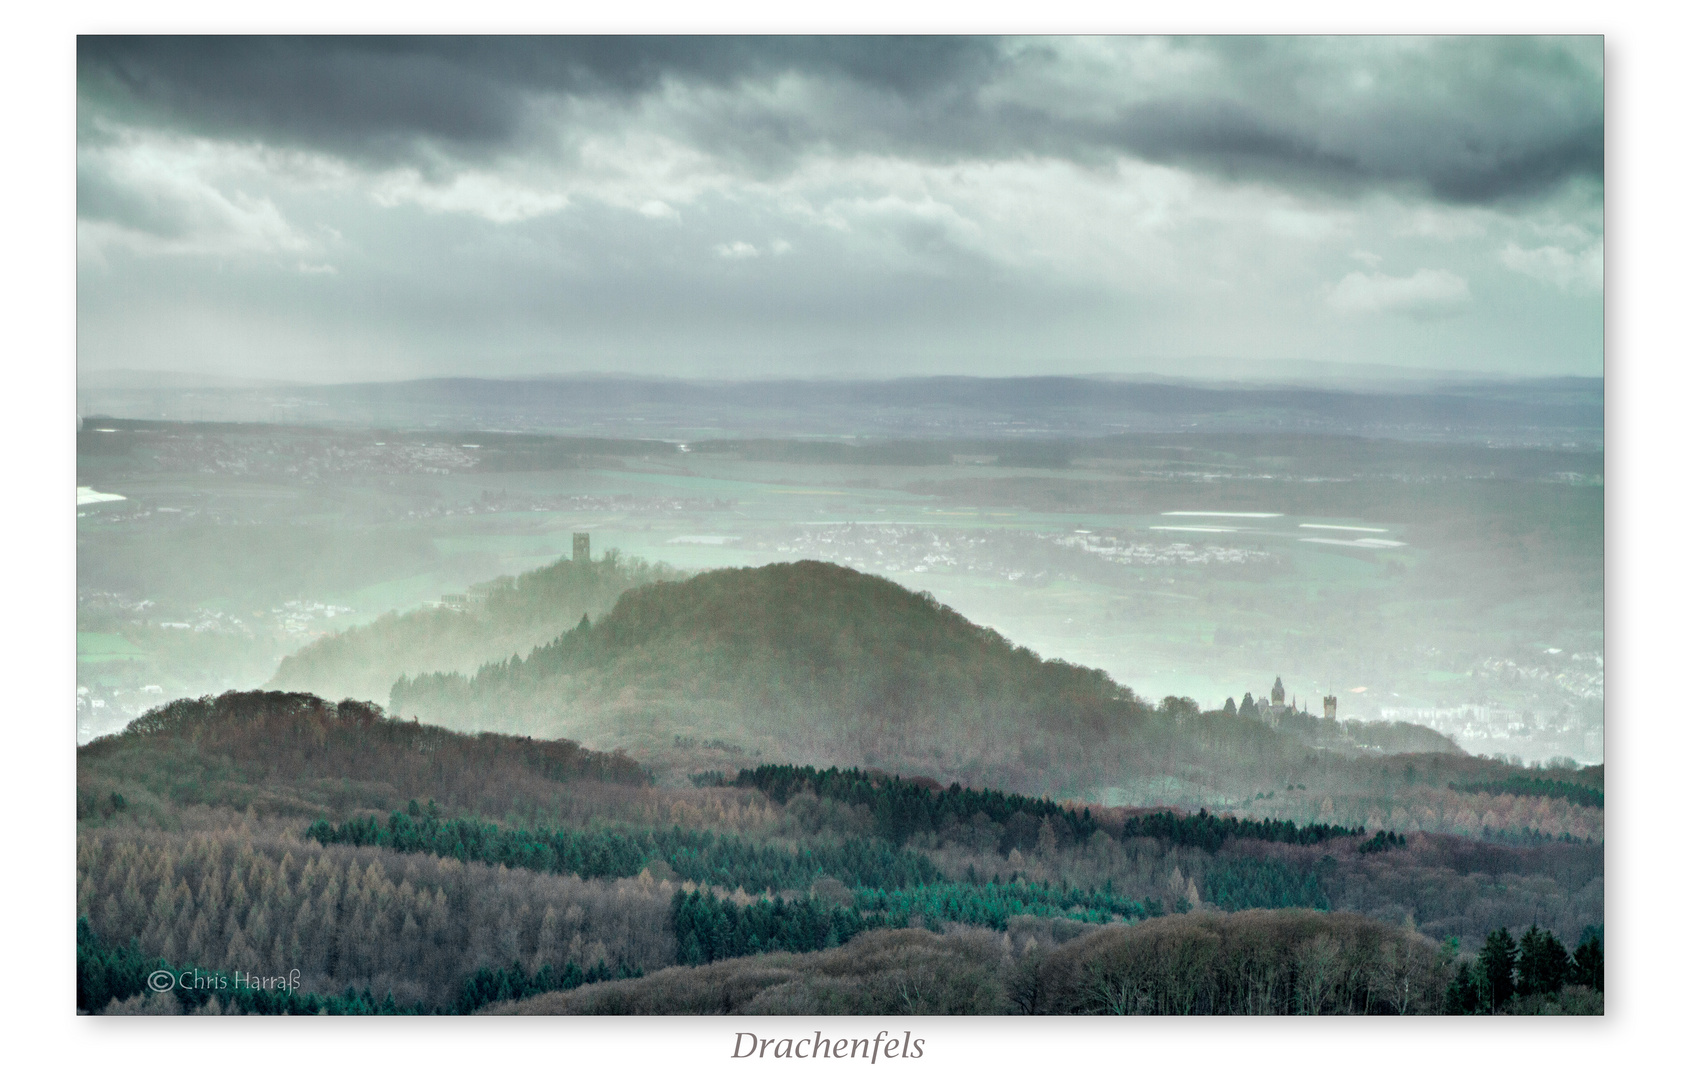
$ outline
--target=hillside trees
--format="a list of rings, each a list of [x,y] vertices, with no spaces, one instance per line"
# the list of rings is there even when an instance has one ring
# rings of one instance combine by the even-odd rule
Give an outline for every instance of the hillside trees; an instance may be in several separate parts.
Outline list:
[[[1283,910],[1173,915],[1125,927],[1108,927],[1080,937],[1040,960],[1035,972],[1035,1011],[1050,1013],[1194,1014],[1389,1013],[1435,1011],[1448,974],[1432,942],[1413,932],[1351,914]]]
[[[1485,1014],[1512,1011],[1526,1012],[1545,1011],[1538,1003],[1560,1003],[1562,993],[1577,987],[1579,994],[1601,994],[1604,989],[1603,959],[1597,927],[1586,931],[1575,955],[1569,955],[1554,933],[1532,924],[1516,943],[1507,927],[1499,927],[1487,936],[1473,963],[1459,963],[1444,995],[1444,1011],[1459,1014]],[[1578,1008],[1587,1003],[1580,998],[1572,1004]]]
[[[1176,844],[1201,847],[1212,852],[1218,850],[1230,839],[1248,839],[1295,845],[1316,845],[1338,837],[1361,835],[1365,829],[1352,830],[1339,825],[1317,824],[1298,826],[1294,821],[1267,819],[1258,821],[1250,819],[1241,820],[1231,815],[1215,816],[1203,809],[1196,814],[1176,814],[1166,811],[1128,817],[1116,836],[1120,839],[1145,836],[1163,839]]]
[[[894,769],[939,762],[940,771],[1021,790],[1026,773],[1069,768],[1077,743],[1092,747],[1119,737],[1150,715],[1150,708],[1101,672],[1039,657],[933,600],[887,581],[832,564],[805,562],[709,572],[680,583],[660,582],[626,592],[605,617],[580,623],[522,658],[483,665],[469,680],[447,675],[407,680],[393,687],[393,707],[463,723],[506,723],[509,716],[576,727],[612,722],[616,703],[631,686],[643,711],[684,727],[731,720],[732,737],[786,743],[833,758]]]
[[[530,975],[518,961],[512,968],[480,968],[465,979],[452,1002],[431,1006],[419,1001],[398,1002],[390,991],[379,1001],[368,988],[348,987],[338,995],[303,991],[294,985],[292,974],[273,976],[176,965],[164,957],[146,957],[135,941],[115,946],[101,939],[84,916],[77,921],[77,1011],[108,1014],[285,1015],[411,1015],[431,1013],[468,1014],[492,1004],[513,1001],[553,991],[562,991],[611,979],[641,978],[642,968],[610,970],[601,960],[587,970],[570,960],[560,972],[548,964]]]
[[[555,733],[624,746],[657,768],[738,768],[753,757],[849,765],[985,788],[1041,794],[1091,792],[1124,777],[1170,776],[1195,781],[1211,798],[1279,788],[1294,792],[1270,816],[1403,832],[1420,830],[1599,836],[1601,812],[1586,793],[1596,782],[1586,771],[1536,773],[1470,757],[1425,728],[1379,722],[1363,725],[1308,718],[1284,731],[1271,728],[1251,709],[1201,711],[1187,698],[1169,698],[1154,707],[1098,670],[1040,658],[934,600],[883,579],[827,563],[805,562],[715,571],[631,589],[604,615],[581,619],[550,643],[465,673],[412,673],[392,686],[392,709],[454,726]],[[737,748],[708,759],[673,749],[708,741]],[[1517,772],[1542,785],[1498,787]],[[1495,788],[1446,793],[1447,783]],[[1412,750],[1401,759],[1378,750]]]
[[[1049,823],[1058,837],[1083,843],[1098,828],[1089,810],[1069,810],[1050,800],[985,789],[979,791],[954,783],[944,788],[928,778],[905,779],[869,774],[859,769],[817,769],[810,766],[766,765],[739,772],[733,786],[758,789],[779,804],[786,804],[794,794],[805,791],[817,797],[865,808],[873,819],[877,834],[898,845],[918,834],[937,832],[956,821],[972,821],[978,814],[995,824],[1008,825],[1020,816],[1032,824],[1030,835],[1037,839],[1041,822]],[[1027,847],[1033,841],[1008,831],[1001,834],[1001,846]]]
[[[420,812],[415,804],[409,814],[393,813],[383,825],[371,817],[347,821],[337,827],[322,819],[312,824],[304,836],[323,844],[371,845],[405,852],[420,851],[458,859],[591,878],[632,877],[657,859],[682,879],[752,892],[806,889],[819,877],[830,876],[848,884],[898,889],[939,880],[940,873],[923,853],[894,849],[879,841],[849,838],[838,843],[807,844],[797,851],[736,837],[677,827],[643,831],[504,829],[493,823],[470,820],[444,820]]]
[[[385,700],[394,681],[409,673],[467,670],[549,641],[587,614],[603,615],[624,591],[656,581],[681,579],[684,575],[666,564],[651,564],[610,551],[604,558],[584,563],[563,559],[512,578],[502,578],[475,588],[482,598],[467,609],[435,608],[383,615],[374,622],[320,638],[283,659],[268,685],[270,689],[298,690],[371,700]]]
[[[1558,799],[1580,806],[1604,809],[1604,791],[1587,785],[1549,778],[1539,778],[1518,774],[1496,779],[1450,784],[1452,789],[1469,793],[1504,794]]]
[[[569,740],[544,740],[486,733],[468,735],[388,717],[378,706],[356,701],[327,702],[311,694],[231,691],[214,698],[181,699],[145,713],[120,734],[99,739],[78,750],[78,813],[86,817],[102,811],[97,800],[119,788],[183,803],[248,805],[254,801],[291,809],[302,798],[345,791],[352,783],[454,801],[507,803],[507,796],[579,781],[640,786],[648,781],[646,771],[626,754],[590,751]]]
[[[142,952],[181,964],[224,970],[303,972],[303,991],[334,994],[348,985],[435,1007],[450,1001],[463,979],[481,967],[563,970],[570,961],[587,970],[601,962],[611,970],[661,967],[673,961],[673,944],[664,918],[673,886],[646,878],[596,881],[367,848],[323,847],[276,830],[240,828],[195,835],[143,832],[85,836],[78,842],[78,908],[102,940],[137,943]]]
[[[1519,952],[1516,967],[1516,993],[1523,995],[1556,993],[1562,988],[1570,974],[1570,955],[1551,930],[1541,930],[1533,923],[1519,941]]]
[[[1568,977],[1573,983],[1600,991],[1604,991],[1604,959],[1603,948],[1597,927],[1584,932],[1583,937],[1572,957]]]
[[[1518,948],[1507,928],[1502,927],[1491,933],[1479,953],[1477,963],[1479,975],[1492,1009],[1499,1010],[1514,993],[1513,967],[1518,956]]]

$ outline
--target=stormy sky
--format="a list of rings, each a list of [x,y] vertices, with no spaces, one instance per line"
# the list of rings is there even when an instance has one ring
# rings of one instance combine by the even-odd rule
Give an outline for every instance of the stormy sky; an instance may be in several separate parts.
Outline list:
[[[1604,72],[1600,38],[1142,38],[81,38],[77,47],[78,356],[82,372],[147,369],[306,381],[593,371],[706,377],[1068,373],[1196,370],[1195,358],[1222,358],[1261,378],[1301,361],[1533,375],[1602,374]]]

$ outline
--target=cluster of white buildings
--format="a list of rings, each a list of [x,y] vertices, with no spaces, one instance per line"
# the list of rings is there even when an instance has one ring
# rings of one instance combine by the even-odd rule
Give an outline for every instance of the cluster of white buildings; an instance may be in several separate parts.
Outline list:
[[[1179,565],[1240,564],[1273,561],[1275,556],[1259,549],[1230,547],[1216,544],[1195,545],[1183,542],[1149,543],[1121,539],[1113,535],[1100,535],[1088,530],[1076,530],[1071,534],[1038,534],[1060,546],[1079,550],[1119,564],[1160,566]]]

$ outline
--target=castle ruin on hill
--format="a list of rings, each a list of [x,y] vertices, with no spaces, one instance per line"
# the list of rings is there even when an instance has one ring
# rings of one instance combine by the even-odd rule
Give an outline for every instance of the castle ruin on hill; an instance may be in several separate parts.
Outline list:
[[[1243,703],[1239,708],[1239,715],[1260,720],[1275,728],[1286,718],[1309,715],[1307,708],[1299,709],[1295,695],[1287,702],[1287,693],[1281,676],[1276,676],[1275,681],[1265,700],[1259,700],[1249,693],[1245,694]],[[1324,719],[1335,721],[1337,717],[1337,698],[1331,694],[1322,697],[1322,714]]]

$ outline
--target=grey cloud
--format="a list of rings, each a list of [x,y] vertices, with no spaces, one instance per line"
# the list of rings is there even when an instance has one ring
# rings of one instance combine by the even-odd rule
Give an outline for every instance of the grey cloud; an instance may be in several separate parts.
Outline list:
[[[408,156],[415,138],[435,139],[464,149],[507,143],[517,131],[520,103],[517,89],[495,71],[495,65],[464,63],[421,48],[411,49],[373,39],[211,38],[83,38],[78,45],[79,104],[126,120],[162,123],[206,134],[306,146],[362,160],[386,160]]]
[[[1531,144],[1491,145],[1496,119],[1463,114],[1431,118],[1401,116],[1388,126],[1375,116],[1349,130],[1298,124],[1298,130],[1231,101],[1166,99],[1132,109],[1110,128],[1095,130],[1092,139],[1150,160],[1201,167],[1237,179],[1256,177],[1350,189],[1393,183],[1419,185],[1434,197],[1448,202],[1478,203],[1542,193],[1571,177],[1601,178],[1603,165],[1603,125],[1599,116],[1577,118]]]
[[[656,90],[669,80],[700,86],[729,86],[794,70],[863,83],[897,94],[919,95],[997,64],[994,42],[979,38],[481,37],[378,38],[374,37],[82,37],[78,45],[79,90],[85,103],[121,115],[225,135],[270,139],[378,162],[410,157],[416,141],[433,141],[462,154],[512,149],[523,138],[531,96],[543,94],[627,101]]]
[[[180,200],[160,197],[159,193],[123,183],[95,164],[82,160],[77,167],[77,217],[83,221],[108,222],[118,224],[165,239],[178,239],[192,233],[195,223],[192,208]]]
[[[84,39],[79,43],[78,205],[87,270],[77,281],[81,356],[96,366],[287,363],[386,375],[638,364],[645,370],[788,370],[795,356],[848,355],[883,372],[1062,363],[1097,371],[1132,356],[1231,354],[1598,371],[1601,349],[1599,189],[1603,97],[1598,40],[1573,40],[792,38]],[[1150,161],[1263,187],[1189,183],[1117,160]],[[495,212],[525,199],[542,212]],[[314,150],[329,161],[264,149]]]
[[[1216,94],[1161,95],[1123,113],[1108,130],[1094,135],[1149,159],[1195,165],[1236,177],[1255,176],[1354,188],[1393,184],[1416,186],[1443,202],[1479,203],[1540,194],[1573,177],[1599,181],[1603,174],[1604,80],[1598,39],[1494,38],[1334,39],[1240,38],[1178,43],[1219,58]]]
[[[1603,83],[1593,40],[1446,39],[1325,52],[1322,39],[1174,39],[1170,47],[1208,61],[1194,89],[1163,84],[1121,51],[1109,72],[1088,73],[1049,96],[1018,93],[1029,80],[1063,77],[1057,39],[633,37],[495,38],[85,38],[78,45],[83,109],[216,134],[318,148],[353,160],[437,167],[437,153],[470,158],[521,151],[545,136],[532,108],[541,99],[620,106],[620,124],[650,123],[756,171],[783,169],[813,150],[889,153],[923,160],[1002,159],[1037,154],[1095,165],[1125,154],[1241,178],[1352,189],[1409,185],[1444,201],[1481,202],[1539,194],[1572,177],[1602,177]],[[816,96],[796,102],[748,92],[788,74],[803,77]],[[675,88],[701,95],[705,103],[686,108],[683,92],[662,99],[642,117],[633,109]],[[1371,87],[1352,89],[1349,79],[1365,75]]]

